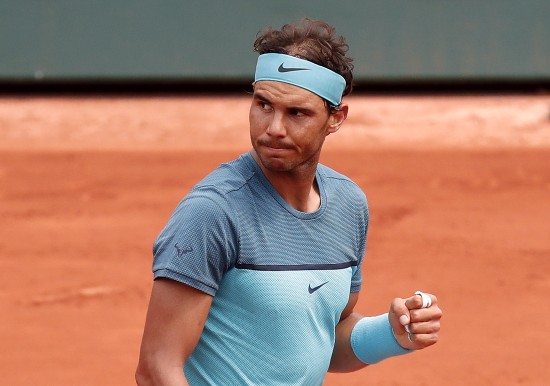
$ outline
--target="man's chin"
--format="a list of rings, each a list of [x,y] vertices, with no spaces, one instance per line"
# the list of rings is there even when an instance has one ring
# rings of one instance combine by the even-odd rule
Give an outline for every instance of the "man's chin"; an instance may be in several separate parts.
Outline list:
[[[284,172],[289,170],[287,163],[283,161],[285,160],[274,158],[260,158],[260,160],[265,169],[267,169],[273,172]]]
[[[291,170],[293,166],[293,162],[291,161],[292,151],[291,149],[275,149],[263,146],[259,146],[254,149],[254,157],[258,162],[264,170],[268,170],[272,172],[285,172]]]
[[[290,168],[288,161],[284,158],[265,154],[260,154],[259,159],[263,168],[273,172],[284,172],[289,170]]]

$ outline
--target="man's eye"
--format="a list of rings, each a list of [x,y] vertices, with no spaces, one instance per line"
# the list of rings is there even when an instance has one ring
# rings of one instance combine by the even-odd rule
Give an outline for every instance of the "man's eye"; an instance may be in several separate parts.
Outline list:
[[[261,101],[257,103],[259,104],[257,105],[263,110],[268,111],[272,108],[265,102]]]
[[[305,115],[304,112],[298,109],[293,109],[289,110],[290,115],[298,117],[304,116]]]

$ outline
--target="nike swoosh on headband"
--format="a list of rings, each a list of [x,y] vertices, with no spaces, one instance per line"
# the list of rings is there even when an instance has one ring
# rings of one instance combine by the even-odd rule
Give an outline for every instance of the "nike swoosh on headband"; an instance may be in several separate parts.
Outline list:
[[[325,99],[335,106],[341,103],[342,97],[346,84],[346,80],[339,74],[327,68],[306,60],[284,54],[272,53],[268,53],[259,55],[256,67],[254,82],[263,81],[276,81],[286,83],[303,88]]]
[[[300,71],[307,70],[311,70],[307,68],[285,67],[284,66],[284,62],[283,64],[282,62],[278,68],[278,72],[284,73],[285,72]]]

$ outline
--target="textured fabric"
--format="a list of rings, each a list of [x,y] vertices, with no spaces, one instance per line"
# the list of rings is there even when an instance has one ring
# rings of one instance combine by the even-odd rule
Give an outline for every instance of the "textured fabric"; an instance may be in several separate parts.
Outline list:
[[[363,317],[354,327],[351,334],[350,341],[353,352],[361,361],[367,364],[375,364],[390,357],[402,355],[413,351],[403,348],[394,337],[387,313],[381,315],[373,317]]]
[[[367,202],[363,192],[352,181],[320,164],[316,175],[321,197],[321,207],[313,213],[299,212],[288,205],[272,187],[248,152],[231,163],[222,165],[197,185],[179,205],[155,243],[153,269],[155,278],[164,277],[179,281],[215,296],[203,333],[196,348],[186,364],[184,372],[192,385],[321,385],[328,368],[335,338],[335,327],[352,291],[359,291],[361,284],[360,264],[364,254],[368,216]]]
[[[329,69],[309,61],[292,56],[278,53],[268,53],[259,55],[255,73],[255,82],[265,80],[271,80],[291,84],[307,90],[329,101],[332,105],[336,106],[341,103],[342,95],[346,85],[345,79],[337,73]]]

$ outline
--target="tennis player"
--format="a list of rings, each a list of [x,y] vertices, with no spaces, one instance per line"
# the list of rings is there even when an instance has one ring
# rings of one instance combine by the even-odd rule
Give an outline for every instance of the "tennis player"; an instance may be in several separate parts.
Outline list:
[[[238,158],[220,166],[195,186],[176,208],[154,245],[154,281],[144,331],[136,377],[138,385],[322,385],[327,371],[346,372],[357,370],[394,356],[406,354],[432,345],[438,341],[442,313],[434,295],[421,292],[392,300],[388,313],[367,317],[354,312],[361,286],[361,265],[365,251],[369,214],[365,194],[352,180],[318,162],[326,136],[338,131],[347,117],[348,107],[341,99],[352,90],[352,66],[345,39],[336,34],[334,28],[324,22],[305,19],[276,30],[269,27],[259,35],[254,46],[258,54],[249,118],[252,149]]]

